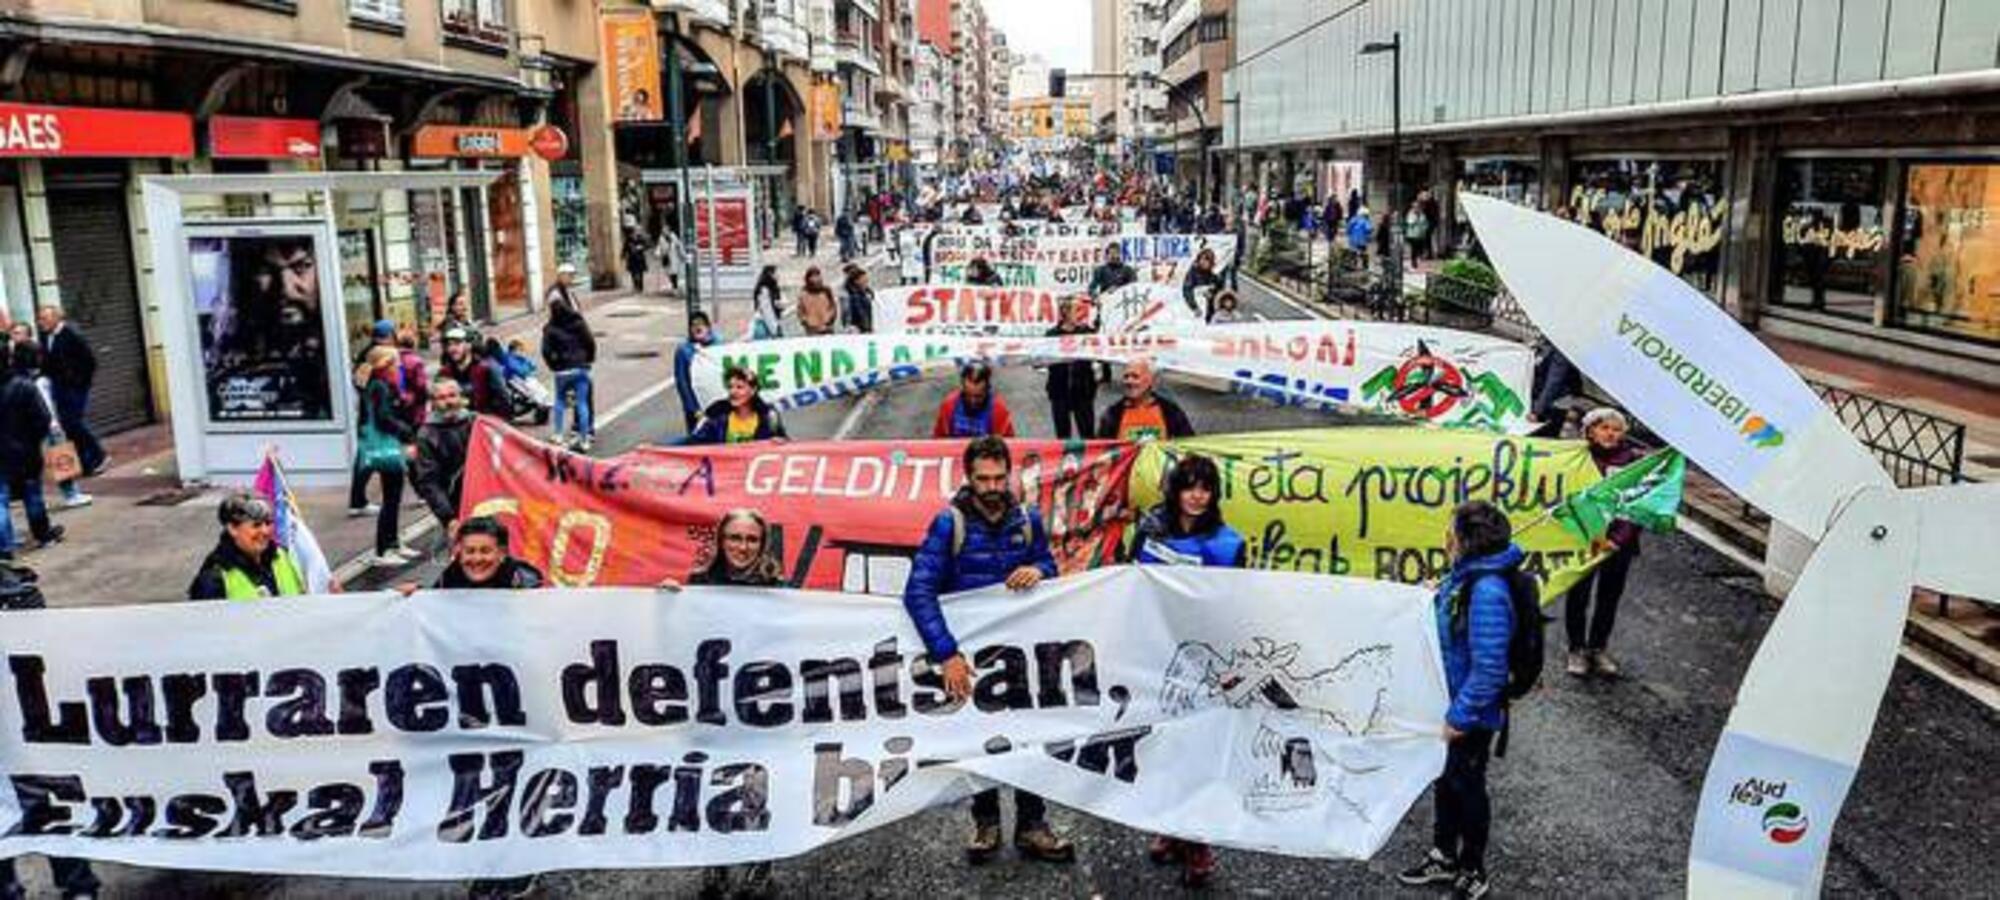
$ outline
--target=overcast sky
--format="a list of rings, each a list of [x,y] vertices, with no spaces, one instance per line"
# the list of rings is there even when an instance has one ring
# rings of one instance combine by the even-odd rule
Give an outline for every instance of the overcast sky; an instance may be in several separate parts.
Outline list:
[[[1050,66],[1088,72],[1091,62],[1091,1],[1087,0],[986,0],[985,6],[990,22],[1006,33],[1010,49],[1023,55],[1038,54],[1047,59]]]

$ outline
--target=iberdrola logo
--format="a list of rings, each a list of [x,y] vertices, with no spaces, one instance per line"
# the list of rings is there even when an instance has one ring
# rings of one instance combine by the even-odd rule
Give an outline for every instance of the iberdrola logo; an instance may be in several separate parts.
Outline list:
[[[1804,837],[1810,826],[1810,821],[1799,805],[1789,802],[1780,802],[1767,809],[1762,818],[1762,826],[1768,838],[1776,844],[1785,845],[1794,844]]]

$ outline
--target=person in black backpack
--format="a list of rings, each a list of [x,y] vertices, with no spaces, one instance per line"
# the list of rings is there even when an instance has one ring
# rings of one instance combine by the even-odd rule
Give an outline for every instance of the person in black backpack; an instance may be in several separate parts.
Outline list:
[[[1406,885],[1452,884],[1455,897],[1475,900],[1489,891],[1484,859],[1491,816],[1486,781],[1487,762],[1499,734],[1499,753],[1504,755],[1507,703],[1530,689],[1539,675],[1541,622],[1533,578],[1520,571],[1523,551],[1511,541],[1511,526],[1503,511],[1486,501],[1472,501],[1455,508],[1445,542],[1454,563],[1435,596],[1436,616],[1450,702],[1443,731],[1448,747],[1444,772],[1433,784],[1435,811],[1433,847],[1422,861],[1397,876]]]

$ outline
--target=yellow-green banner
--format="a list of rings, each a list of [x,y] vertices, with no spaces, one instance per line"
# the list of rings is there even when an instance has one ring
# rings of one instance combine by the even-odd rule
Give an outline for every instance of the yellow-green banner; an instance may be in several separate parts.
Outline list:
[[[1586,570],[1588,543],[1546,514],[1564,498],[1600,480],[1584,442],[1507,436],[1463,430],[1399,428],[1341,428],[1204,437],[1152,443],[1143,448],[1132,471],[1131,496],[1138,510],[1161,502],[1164,474],[1181,455],[1198,454],[1214,459],[1223,476],[1223,519],[1246,538],[1251,567],[1351,575],[1417,584],[1441,578],[1450,566],[1443,541],[1453,507],[1466,500],[1487,499],[1505,510],[1515,526],[1515,541],[1528,553],[1524,568],[1543,580],[1545,603],[1570,587]]]

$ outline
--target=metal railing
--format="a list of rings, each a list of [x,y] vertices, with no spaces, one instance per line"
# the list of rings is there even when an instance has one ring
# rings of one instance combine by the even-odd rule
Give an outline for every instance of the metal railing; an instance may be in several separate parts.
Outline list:
[[[1848,428],[1877,457],[1899,487],[1919,487],[1965,482],[1963,471],[1966,425],[1932,413],[1834,385],[1807,379],[1807,383]]]

